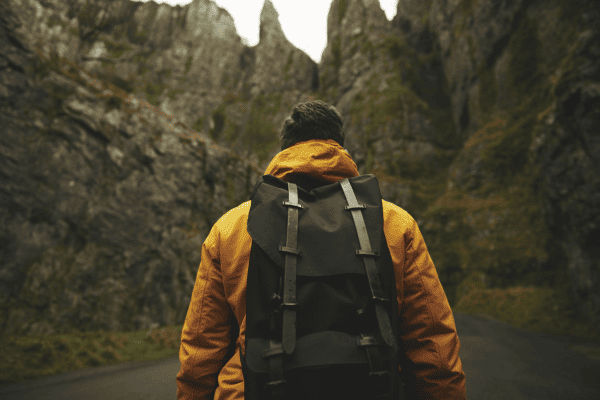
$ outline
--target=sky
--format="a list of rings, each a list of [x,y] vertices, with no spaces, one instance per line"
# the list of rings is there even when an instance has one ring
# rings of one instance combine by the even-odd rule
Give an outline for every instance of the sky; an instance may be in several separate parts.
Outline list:
[[[279,14],[279,19],[286,37],[294,45],[308,54],[315,62],[320,63],[321,55],[326,45],[327,23],[327,16],[332,0],[271,0]],[[259,38],[259,18],[264,0],[214,0],[216,4],[228,11],[234,19],[237,31],[247,45],[252,46],[257,45]],[[389,21],[395,16],[398,0],[378,0]],[[154,0],[155,2],[181,6],[191,3],[192,0]],[[150,0],[133,0],[140,2],[146,2]]]

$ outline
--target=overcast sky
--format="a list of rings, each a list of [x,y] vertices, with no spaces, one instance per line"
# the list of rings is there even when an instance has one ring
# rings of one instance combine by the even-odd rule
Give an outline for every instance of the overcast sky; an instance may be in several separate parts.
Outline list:
[[[327,16],[332,0],[271,0],[278,12],[282,28],[288,40],[298,48],[306,52],[315,62],[319,63],[326,44]],[[238,34],[247,41],[248,45],[253,46],[258,43],[260,13],[264,0],[215,0],[217,4],[228,11],[234,19]],[[378,0],[389,21],[395,16],[398,0]],[[191,3],[191,0],[155,0],[155,2],[181,6]],[[145,2],[150,0],[133,0]]]

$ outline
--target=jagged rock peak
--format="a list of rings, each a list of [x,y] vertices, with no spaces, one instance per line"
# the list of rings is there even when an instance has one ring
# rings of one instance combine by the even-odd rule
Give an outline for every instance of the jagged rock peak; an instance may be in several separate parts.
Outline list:
[[[374,28],[379,29],[388,27],[389,22],[380,4],[379,0],[333,0],[328,13],[327,24],[327,32],[328,42],[342,31],[351,35],[366,28]]]
[[[279,14],[273,4],[270,0],[265,0],[260,16],[260,30],[259,41],[262,42],[266,40],[271,42],[284,40],[287,41],[279,20]]]
[[[189,7],[186,19],[186,28],[190,31],[197,37],[202,35],[207,28],[210,29],[210,33],[224,37],[239,37],[233,18],[228,11],[220,7],[213,0],[194,0],[193,2],[183,7]]]

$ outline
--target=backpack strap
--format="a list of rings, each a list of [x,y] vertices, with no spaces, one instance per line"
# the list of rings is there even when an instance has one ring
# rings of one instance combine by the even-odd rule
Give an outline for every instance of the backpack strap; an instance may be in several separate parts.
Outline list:
[[[354,192],[347,178],[340,181],[343,190],[349,205],[344,208],[351,211],[356,227],[361,248],[356,250],[356,254],[363,258],[368,279],[380,332],[387,346],[392,347],[395,339],[392,330],[388,314],[383,307],[383,303],[389,303],[390,299],[385,298],[380,282],[375,262],[373,257],[378,257],[378,253],[372,251],[365,223],[360,209],[367,208],[364,204],[358,205]],[[373,336],[362,334],[357,340],[357,346],[365,348],[371,370],[369,377],[374,390],[372,399],[389,399],[390,373],[381,353],[375,348],[382,345]]]
[[[295,349],[296,341],[296,272],[297,258],[300,254],[297,248],[298,222],[298,208],[304,208],[298,202],[298,196],[297,185],[293,183],[288,183],[289,191],[289,202],[283,202],[283,206],[288,206],[288,216],[287,239],[286,246],[280,246],[279,251],[287,253],[285,264],[283,301],[281,305],[283,312],[283,334],[282,338],[283,350],[287,355],[291,355]]]
[[[283,354],[292,355],[296,345],[296,261],[300,254],[297,248],[298,220],[298,208],[304,208],[298,201],[298,196],[297,185],[293,183],[288,183],[289,193],[289,202],[283,202],[283,206],[288,206],[288,216],[287,239],[286,246],[280,246],[278,251],[286,253],[283,294],[283,301],[280,306],[283,311],[283,329],[282,342],[271,340],[269,349],[263,354],[263,358],[269,358],[270,380],[265,387],[270,390],[272,399],[277,400],[283,400],[284,392],[286,381],[283,374]],[[273,300],[278,300],[275,295]]]
[[[373,389],[372,400],[390,400],[389,393],[390,380],[389,365],[384,362],[381,354],[375,347],[383,345],[377,341],[372,335],[366,335],[361,333],[361,337],[357,339],[357,346],[365,348],[371,371],[369,376]]]
[[[382,305],[389,303],[390,299],[385,298],[381,286],[375,262],[372,257],[378,257],[378,253],[372,251],[368,234],[360,209],[367,208],[364,204],[358,205],[355,195],[347,177],[340,181],[343,190],[349,205],[345,207],[345,210],[351,210],[356,227],[361,248],[356,250],[356,254],[363,257],[364,262],[374,304],[378,323],[380,331],[385,343],[391,347],[393,346],[394,338],[389,317]]]

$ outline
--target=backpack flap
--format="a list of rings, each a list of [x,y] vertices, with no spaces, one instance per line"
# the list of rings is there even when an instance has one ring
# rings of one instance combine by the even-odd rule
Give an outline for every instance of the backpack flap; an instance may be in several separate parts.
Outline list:
[[[300,253],[296,268],[297,276],[324,276],[348,273],[365,274],[364,262],[357,254],[357,249],[361,248],[352,215],[343,208],[349,205],[338,182],[306,192],[303,188],[298,187],[298,201],[303,207],[299,215],[298,228],[298,249]],[[248,216],[247,229],[252,238],[283,271],[285,267],[285,254],[279,251],[280,246],[286,246],[288,210],[281,204],[289,199],[288,183],[271,175],[264,175],[257,183],[251,201],[251,208]],[[383,232],[383,217],[381,196],[377,179],[374,175],[356,176],[350,180],[357,197],[366,207],[362,212],[373,251],[382,254],[382,245],[387,246]]]

